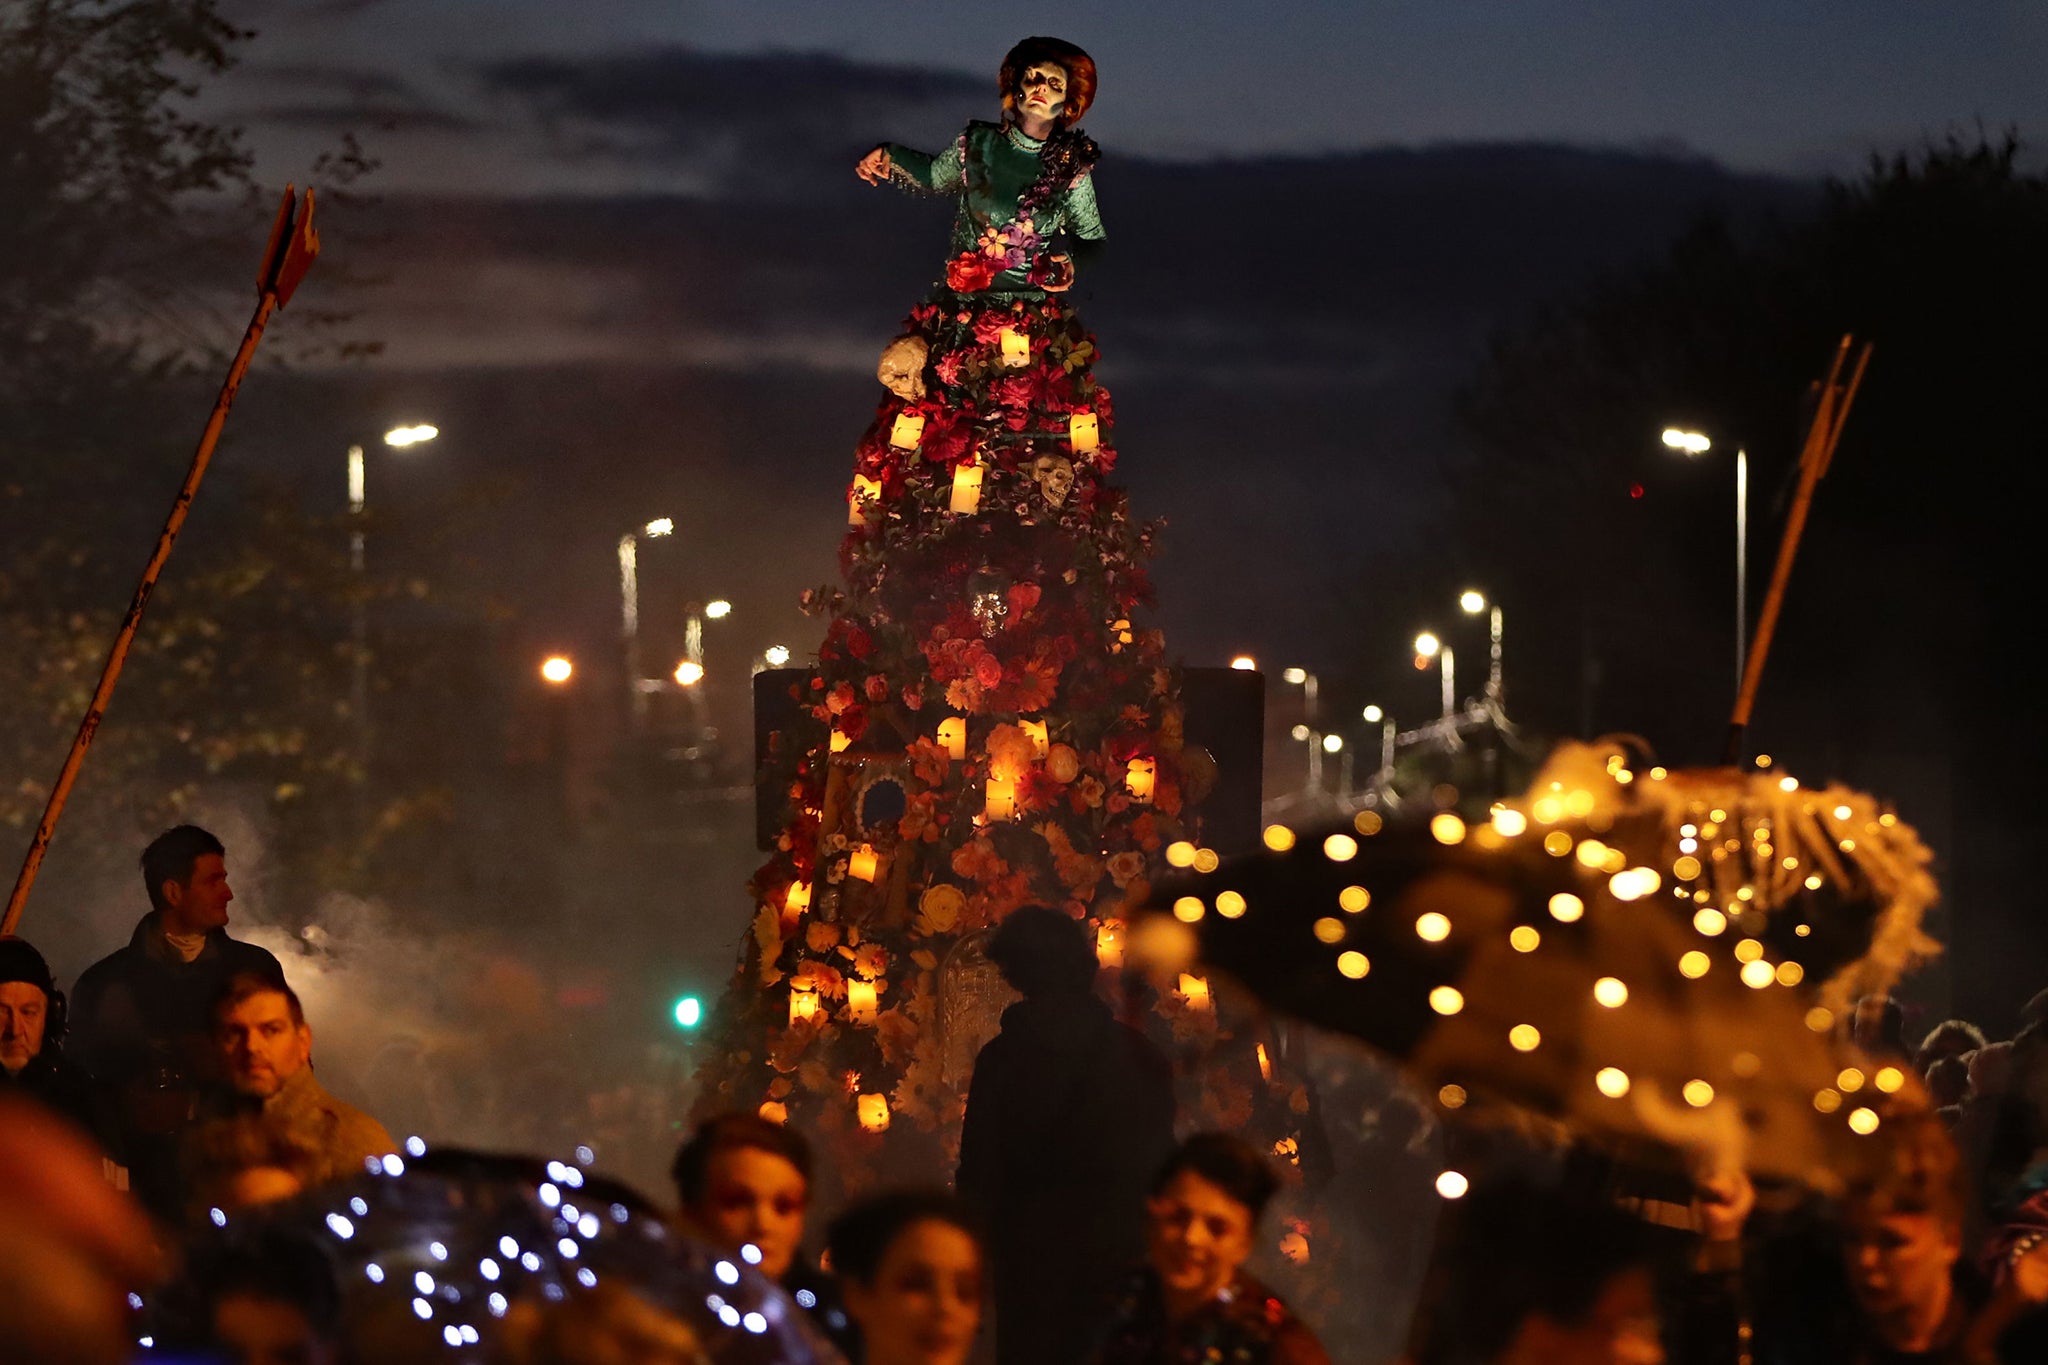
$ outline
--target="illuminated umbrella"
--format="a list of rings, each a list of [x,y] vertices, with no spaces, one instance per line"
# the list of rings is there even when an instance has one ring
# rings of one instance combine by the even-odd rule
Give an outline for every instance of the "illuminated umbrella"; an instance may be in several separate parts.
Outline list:
[[[1861,1140],[1880,1125],[1881,1095],[1909,1088],[1904,1074],[1844,1055],[1833,1040],[1834,1012],[1817,1002],[1802,961],[1774,945],[1767,911],[1749,914],[1731,886],[1727,907],[1696,902],[1694,881],[1631,857],[1624,841],[1646,842],[1617,808],[1602,810],[1546,776],[1532,801],[1502,805],[1492,823],[1472,829],[1450,814],[1425,825],[1383,826],[1376,815],[1314,836],[1269,829],[1267,853],[1162,882],[1138,938],[1158,957],[1195,954],[1274,1008],[1360,1039],[1395,1058],[1448,1108],[1495,1100],[1550,1117],[1589,1137],[1706,1148],[1759,1174],[1833,1190],[1869,1145]],[[1842,926],[1852,922],[1853,888],[1838,888],[1831,911]],[[1824,964],[1837,975],[1857,973],[1860,959]],[[1845,930],[1827,940],[1833,953],[1855,937]],[[1815,940],[1787,923],[1790,943]]]
[[[260,1246],[281,1234],[297,1234],[321,1247],[335,1271],[352,1358],[403,1361],[539,1360],[554,1365],[621,1359],[699,1365],[841,1365],[841,1358],[810,1325],[803,1310],[743,1257],[733,1257],[675,1233],[643,1198],[626,1186],[586,1173],[579,1164],[445,1150],[429,1154],[413,1139],[413,1156],[372,1159],[365,1174],[260,1210],[213,1218],[218,1229],[192,1249],[195,1264],[237,1244]],[[181,1296],[175,1287],[153,1311],[175,1323]]]

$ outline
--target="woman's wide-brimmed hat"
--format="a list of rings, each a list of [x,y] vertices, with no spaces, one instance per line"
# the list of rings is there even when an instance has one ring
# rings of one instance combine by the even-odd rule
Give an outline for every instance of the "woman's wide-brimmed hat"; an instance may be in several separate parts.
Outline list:
[[[1094,101],[1097,85],[1096,67],[1091,57],[1078,46],[1055,37],[1036,36],[1026,38],[1013,47],[1005,57],[999,72],[999,88],[1006,113],[1014,111],[1017,88],[1024,72],[1034,65],[1048,62],[1060,65],[1067,72],[1068,84],[1065,107],[1059,116],[1062,127],[1077,124]]]

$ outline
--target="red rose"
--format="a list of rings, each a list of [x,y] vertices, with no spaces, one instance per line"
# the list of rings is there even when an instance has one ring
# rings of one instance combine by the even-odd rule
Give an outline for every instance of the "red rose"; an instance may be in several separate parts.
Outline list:
[[[1038,605],[1043,592],[1038,585],[1029,583],[1012,585],[1008,594],[1009,606],[1013,616],[1022,616]]]
[[[844,636],[844,642],[847,652],[855,659],[865,659],[873,652],[872,640],[864,629],[857,625],[848,623]]]
[[[903,688],[902,699],[905,706],[912,711],[921,709],[923,701],[923,695],[920,687],[914,685]]]
[[[864,707],[857,705],[848,707],[839,717],[837,728],[850,742],[859,740],[865,732],[867,721],[867,713]]]
[[[880,703],[886,701],[891,691],[890,681],[881,674],[872,674],[865,681],[864,689],[868,700],[873,703]]]
[[[985,290],[993,283],[997,264],[990,258],[974,253],[964,253],[948,262],[946,273],[948,286],[958,292],[973,292]]]
[[[973,670],[975,681],[984,688],[994,688],[1002,684],[1004,673],[1003,664],[993,654],[983,651],[974,659]]]

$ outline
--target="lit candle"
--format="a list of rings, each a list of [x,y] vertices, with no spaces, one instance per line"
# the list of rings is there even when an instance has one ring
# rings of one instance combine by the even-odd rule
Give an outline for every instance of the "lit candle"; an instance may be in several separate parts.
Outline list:
[[[1077,412],[1070,415],[1069,428],[1071,446],[1077,452],[1091,451],[1099,447],[1099,416],[1092,412]]]
[[[1211,1007],[1210,985],[1205,978],[1184,973],[1179,976],[1179,992],[1190,1009],[1206,1010]]]
[[[1049,738],[1047,722],[1042,719],[1020,719],[1017,724],[1031,739],[1036,757],[1042,759],[1049,754]]]
[[[801,913],[808,910],[811,901],[812,889],[810,882],[794,882],[789,886],[785,901],[785,909],[792,913]]]
[[[885,1131],[890,1125],[890,1110],[886,1096],[878,1092],[858,1095],[857,1112],[861,1128],[871,1132]]]
[[[984,474],[984,467],[978,458],[959,465],[954,472],[950,504],[950,511],[956,514],[972,514],[978,511]]]
[[[851,852],[848,865],[848,876],[871,883],[876,879],[879,863],[879,857],[872,845],[863,844]]]
[[[1123,945],[1123,926],[1120,921],[1110,920],[1102,923],[1098,930],[1096,941],[1096,951],[1099,965],[1105,969],[1121,968],[1124,960]]]
[[[758,1110],[759,1116],[768,1121],[779,1125],[787,1123],[788,1113],[786,1105],[778,1101],[770,1100],[763,1103]]]
[[[965,717],[953,717],[940,722],[937,728],[937,743],[947,751],[949,759],[957,761],[965,759],[967,739],[967,723]]]
[[[986,782],[985,795],[986,799],[985,812],[989,820],[1009,820],[1015,815],[1015,784],[1013,780],[991,777]]]
[[[789,1023],[794,1025],[814,1017],[818,1011],[819,1003],[816,990],[792,988],[789,997]]]
[[[850,737],[835,728],[830,735],[830,751],[836,753],[846,750],[850,744]]]
[[[881,489],[880,480],[856,474],[853,481],[853,488],[849,496],[849,525],[864,525],[869,512],[875,509],[880,497]]]
[[[874,982],[853,978],[847,981],[847,1016],[850,1021],[859,1024],[870,1024],[874,1022],[877,1010],[877,991]]]
[[[1141,801],[1150,801],[1153,795],[1156,770],[1153,758],[1134,758],[1127,764],[1126,787],[1132,797]]]
[[[1028,364],[1030,355],[1029,338],[1022,332],[1015,329],[1005,327],[1000,332],[1002,357],[1005,365],[1012,368],[1021,367]]]
[[[1272,1080],[1272,1065],[1264,1043],[1256,1045],[1256,1056],[1262,1079],[1268,1081]]]
[[[892,426],[890,443],[893,447],[906,450],[913,449],[919,444],[926,421],[922,414],[905,411],[896,417]]]

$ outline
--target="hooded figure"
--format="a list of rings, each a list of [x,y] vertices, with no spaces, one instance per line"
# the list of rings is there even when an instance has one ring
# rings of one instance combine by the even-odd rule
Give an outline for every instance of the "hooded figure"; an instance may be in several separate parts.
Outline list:
[[[1172,1066],[1153,1043],[1116,1019],[1092,991],[1098,962],[1081,924],[1056,910],[1029,905],[1012,912],[990,939],[987,953],[1022,999],[1005,1011],[1000,1032],[977,1056],[962,1132],[957,1187],[985,1228],[997,1316],[997,1356],[1002,1365],[1055,1365],[1084,1358],[1110,1316],[1114,1291],[1144,1253],[1144,1206],[1150,1178],[1173,1146]]]

